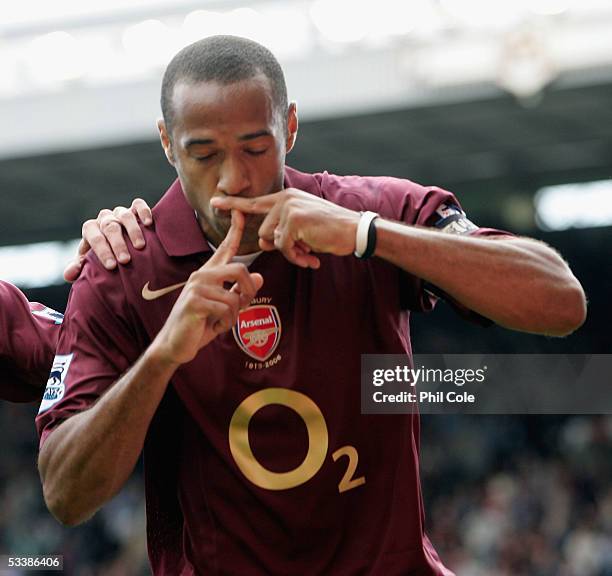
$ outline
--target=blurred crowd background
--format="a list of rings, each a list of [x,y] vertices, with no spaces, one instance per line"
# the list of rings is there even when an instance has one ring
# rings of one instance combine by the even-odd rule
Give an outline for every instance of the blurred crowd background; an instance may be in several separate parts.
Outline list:
[[[494,416],[430,415],[422,417],[422,481],[427,515],[426,526],[431,539],[446,564],[460,576],[612,576],[612,416],[589,417],[573,416]],[[123,491],[91,520],[79,528],[63,528],[46,512],[36,468],[36,440],[32,424],[34,410],[4,403],[0,408],[3,461],[0,470],[0,552],[14,555],[63,554],[65,574],[80,576],[136,576],[150,574],[146,554],[143,484],[140,466]]]
[[[64,262],[72,255],[82,222],[104,207],[127,205],[137,195],[154,204],[175,176],[163,157],[155,130],[160,80],[166,62],[181,46],[210,33],[234,33],[260,40],[277,54],[286,72],[290,98],[298,100],[301,123],[297,147],[287,161],[301,170],[397,176],[455,191],[469,217],[476,223],[542,239],[560,251],[584,286],[590,303],[586,325],[566,339],[545,338],[470,325],[441,303],[432,314],[412,317],[412,344],[416,353],[605,354],[611,353],[612,221],[612,4],[607,0],[518,0],[503,3],[486,0],[163,0],[108,0],[100,4],[62,0],[32,0],[3,6],[0,21],[0,215],[0,278],[18,284],[30,298],[63,311],[69,290],[60,277]],[[421,455],[427,531],[444,561],[460,576],[612,576],[612,416],[608,414],[484,416],[432,415],[422,416]],[[83,527],[63,529],[45,510],[36,465],[35,406],[1,403],[0,408],[0,555],[63,554],[66,574],[80,576],[137,576],[147,573],[142,471],[140,465],[123,491]]]
[[[429,416],[423,418],[422,468],[430,537],[444,560],[460,576],[609,576],[612,572],[612,417],[577,417]]]
[[[445,562],[461,576],[612,576],[612,415],[422,415],[421,461],[427,532]],[[2,456],[0,463],[0,554],[64,554],[65,573],[77,576],[137,576],[149,573],[146,551],[142,469],[139,465],[125,489],[90,521],[78,528],[62,528],[45,509],[36,467],[35,406],[1,403],[0,421]],[[466,323],[441,303],[432,314],[413,316],[413,339],[415,352],[431,353],[442,348],[452,353],[498,352],[584,352],[583,346],[592,346],[592,353],[602,353],[607,343],[602,339],[597,344],[581,332],[562,340],[511,333],[497,327],[481,328]],[[597,302],[598,290],[589,292]],[[601,297],[608,292],[602,285]],[[589,332],[590,319],[583,331]]]

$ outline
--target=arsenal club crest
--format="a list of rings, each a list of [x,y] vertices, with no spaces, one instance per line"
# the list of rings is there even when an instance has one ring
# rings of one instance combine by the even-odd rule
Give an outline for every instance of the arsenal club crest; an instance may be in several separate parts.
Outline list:
[[[279,313],[274,305],[255,305],[242,310],[239,314],[237,322],[233,329],[233,333],[237,343],[243,351],[256,360],[265,361],[273,354],[279,344],[281,333],[281,325]]]

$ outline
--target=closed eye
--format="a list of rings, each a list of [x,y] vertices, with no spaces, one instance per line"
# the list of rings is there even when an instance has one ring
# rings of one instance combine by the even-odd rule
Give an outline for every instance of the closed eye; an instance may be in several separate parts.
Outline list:
[[[204,162],[211,159],[217,154],[216,152],[212,152],[212,153],[205,155],[201,156],[197,156],[196,159],[197,161]]]
[[[252,156],[258,156],[262,155],[266,153],[268,149],[266,147],[265,149],[255,150],[251,150],[253,149],[246,150],[247,153]]]

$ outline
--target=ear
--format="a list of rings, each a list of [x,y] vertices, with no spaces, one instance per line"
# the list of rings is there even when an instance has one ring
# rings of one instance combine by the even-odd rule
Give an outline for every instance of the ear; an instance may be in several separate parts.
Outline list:
[[[166,127],[164,120],[161,117],[157,122],[157,126],[159,131],[161,144],[163,148],[168,161],[173,167],[175,163],[172,148],[172,144],[168,133]]]
[[[298,126],[297,105],[296,102],[291,102],[288,109],[287,124],[286,152],[289,153],[292,149],[294,147],[297,136]]]

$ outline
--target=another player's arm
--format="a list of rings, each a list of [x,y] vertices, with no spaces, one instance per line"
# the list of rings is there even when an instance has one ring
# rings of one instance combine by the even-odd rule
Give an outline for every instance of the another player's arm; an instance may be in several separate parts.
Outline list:
[[[586,304],[583,289],[565,262],[552,248],[541,242],[526,238],[459,236],[381,219],[376,219],[377,241],[375,255],[388,261],[438,287],[461,304],[501,325],[512,329],[542,334],[561,336],[569,334],[585,322]],[[319,261],[310,251],[346,256],[354,251],[357,225],[361,214],[298,190],[288,189],[275,194],[251,199],[234,197],[214,198],[212,204],[221,209],[238,209],[245,212],[267,214],[260,230],[260,246],[266,250],[280,249],[291,262],[301,266],[318,267]]]
[[[20,323],[19,339],[23,345],[24,329],[28,335],[28,345],[17,350],[9,347],[11,339],[7,337],[0,341],[0,398],[15,401],[35,401],[42,393],[51,364],[59,330],[37,330],[32,312],[28,309],[26,297],[14,287],[10,288],[14,295],[9,294],[8,283],[3,291],[0,285],[0,326],[7,329],[8,323],[5,314],[11,314],[13,323]],[[123,229],[136,248],[144,248],[144,238],[138,222],[148,225],[152,223],[152,216],[150,208],[144,200],[135,199],[130,208],[118,207],[112,211],[106,210],[101,211],[96,220],[88,220],[83,226],[83,239],[74,260],[66,267],[64,274],[67,281],[74,281],[80,274],[86,254],[91,248],[99,259],[112,269],[116,266],[115,257],[125,264],[126,259],[119,256],[126,254],[129,261],[129,255],[123,234]],[[49,350],[49,355],[40,352],[41,350]]]
[[[39,466],[45,500],[50,511],[64,524],[74,525],[84,521],[119,491],[131,473],[142,449],[149,425],[174,372],[181,364],[191,361],[199,351],[219,334],[228,330],[234,325],[240,308],[248,305],[264,282],[260,274],[250,273],[244,265],[230,262],[238,249],[244,226],[244,216],[235,212],[227,238],[207,263],[190,277],[164,325],[154,340],[134,366],[108,390],[93,407],[70,418],[58,426],[49,436],[40,451]],[[224,287],[228,282],[233,286],[229,290]]]

